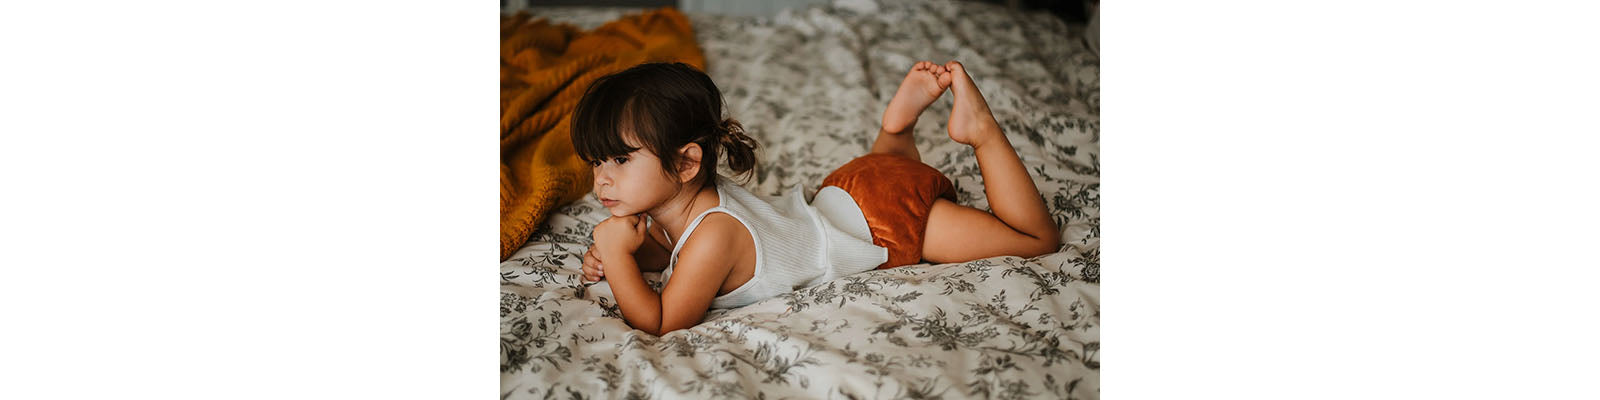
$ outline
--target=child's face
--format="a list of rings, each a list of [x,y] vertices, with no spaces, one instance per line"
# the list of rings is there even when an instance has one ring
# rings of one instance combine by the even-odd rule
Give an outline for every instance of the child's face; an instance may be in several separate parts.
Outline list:
[[[681,186],[665,174],[657,157],[642,147],[630,153],[607,160],[596,160],[592,162],[594,180],[593,187],[595,195],[611,212],[613,216],[623,216],[643,213],[661,204],[673,196]],[[638,143],[629,138],[624,138],[630,147],[638,147]]]

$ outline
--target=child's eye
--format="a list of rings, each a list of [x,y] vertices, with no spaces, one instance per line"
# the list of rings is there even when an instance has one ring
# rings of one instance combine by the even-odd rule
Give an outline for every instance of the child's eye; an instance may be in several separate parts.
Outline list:
[[[597,168],[600,166],[601,162],[598,160],[593,160],[588,162],[588,164],[592,167]]]
[[[618,164],[622,164],[627,162],[628,161],[628,157],[624,156],[620,156],[613,159]]]

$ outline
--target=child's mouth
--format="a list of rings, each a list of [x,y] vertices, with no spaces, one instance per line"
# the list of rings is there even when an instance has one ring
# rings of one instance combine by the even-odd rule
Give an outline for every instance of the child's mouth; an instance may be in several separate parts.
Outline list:
[[[603,206],[609,208],[619,203],[619,201],[611,199],[601,198],[600,200]]]

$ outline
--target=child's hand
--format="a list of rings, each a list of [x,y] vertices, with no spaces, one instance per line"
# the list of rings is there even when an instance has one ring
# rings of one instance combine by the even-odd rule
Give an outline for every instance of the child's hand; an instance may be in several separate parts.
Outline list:
[[[594,229],[593,236],[595,244],[592,248],[599,248],[598,254],[633,254],[641,245],[646,235],[646,221],[638,215],[629,215],[620,217],[610,217],[598,224]]]
[[[585,281],[595,282],[604,279],[604,270],[596,250],[597,246],[590,246],[588,250],[585,252],[582,264],[582,270]]]

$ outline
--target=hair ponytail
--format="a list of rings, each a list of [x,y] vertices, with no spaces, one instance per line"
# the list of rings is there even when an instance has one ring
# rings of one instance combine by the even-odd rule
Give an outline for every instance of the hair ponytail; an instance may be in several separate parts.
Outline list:
[[[745,133],[741,123],[734,119],[728,117],[716,124],[716,134],[720,146],[725,152],[730,169],[737,174],[748,176],[753,171],[756,164],[755,149],[758,145],[756,141]]]

